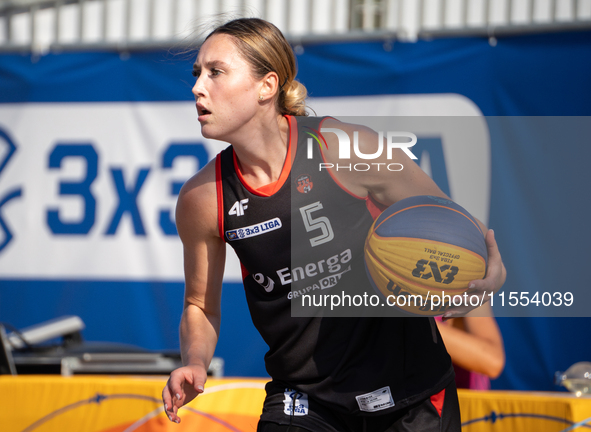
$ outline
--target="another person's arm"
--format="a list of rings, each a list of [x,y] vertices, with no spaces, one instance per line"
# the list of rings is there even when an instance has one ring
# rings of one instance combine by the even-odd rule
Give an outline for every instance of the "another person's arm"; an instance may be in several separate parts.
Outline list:
[[[482,374],[494,379],[500,375],[505,365],[505,354],[502,336],[488,303],[474,312],[483,312],[476,316],[468,315],[462,318],[455,318],[444,323],[437,323],[444,342],[453,362],[464,369]]]
[[[172,372],[162,396],[166,409],[166,413],[172,421],[179,422],[178,409],[193,399],[202,392],[207,376],[207,371],[215,350],[219,333],[221,315],[220,310],[223,273],[225,262],[225,244],[218,234],[218,222],[215,180],[215,166],[212,161],[182,187],[177,204],[176,219],[177,229],[183,244],[185,283],[184,307],[180,327],[180,340],[182,361],[184,366]]]

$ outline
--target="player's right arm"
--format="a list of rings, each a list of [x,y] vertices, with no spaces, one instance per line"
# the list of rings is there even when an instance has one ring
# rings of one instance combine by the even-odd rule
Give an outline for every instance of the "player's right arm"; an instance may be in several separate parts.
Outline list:
[[[185,284],[184,306],[180,327],[180,340],[182,361],[184,366],[173,371],[163,391],[162,397],[166,413],[171,421],[179,423],[178,409],[189,402],[202,392],[207,376],[207,370],[213,356],[219,333],[221,293],[225,256],[225,244],[219,236],[215,176],[215,161],[212,161],[197,174],[184,184],[179,195],[176,212],[176,221],[177,229],[183,245]]]

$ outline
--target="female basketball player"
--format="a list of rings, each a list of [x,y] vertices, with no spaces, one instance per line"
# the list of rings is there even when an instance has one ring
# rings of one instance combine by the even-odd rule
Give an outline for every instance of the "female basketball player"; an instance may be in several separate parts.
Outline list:
[[[181,422],[177,410],[203,392],[207,370],[217,342],[221,318],[220,303],[226,242],[235,248],[242,265],[246,295],[253,322],[270,348],[264,359],[272,380],[266,387],[267,394],[258,431],[460,431],[459,410],[451,363],[432,318],[378,318],[292,317],[290,303],[297,300],[297,289],[330,293],[344,286],[367,287],[363,258],[363,242],[372,221],[372,211],[413,195],[445,195],[401,150],[395,150],[390,161],[404,165],[402,171],[375,170],[362,173],[324,169],[319,171],[319,163],[336,164],[339,159],[336,133],[329,134],[322,146],[308,147],[307,139],[313,135],[321,142],[320,128],[333,128],[345,132],[352,142],[356,131],[362,153],[376,152],[377,134],[369,129],[328,119],[305,117],[305,88],[295,80],[296,68],[294,54],[278,28],[260,19],[238,19],[215,29],[202,45],[194,65],[196,106],[203,136],[232,144],[184,185],[177,204],[176,223],[184,247],[185,299],[180,329],[183,366],[173,372],[163,392],[164,407],[171,421]],[[504,282],[505,271],[491,231],[486,234],[489,257],[487,278],[472,283],[475,292],[497,291]],[[365,162],[352,156],[349,163]]]

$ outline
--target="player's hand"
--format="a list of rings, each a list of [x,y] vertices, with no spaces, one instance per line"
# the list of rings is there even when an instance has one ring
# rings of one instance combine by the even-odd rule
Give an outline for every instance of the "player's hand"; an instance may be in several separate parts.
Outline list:
[[[487,261],[487,271],[484,279],[475,280],[470,282],[469,288],[466,292],[467,296],[477,296],[484,303],[490,300],[490,294],[499,291],[506,279],[506,270],[504,265],[495,239],[493,230],[488,230],[485,236],[485,240],[487,247],[488,260]],[[478,306],[465,305],[464,298],[462,295],[462,306],[453,306],[446,311],[442,317],[444,321],[451,318],[463,316]]]
[[[164,405],[165,412],[170,420],[176,423],[180,423],[181,419],[178,415],[179,408],[193,400],[196,396],[204,391],[204,385],[207,379],[207,370],[202,366],[191,365],[178,368],[172,372],[162,393],[162,398]]]

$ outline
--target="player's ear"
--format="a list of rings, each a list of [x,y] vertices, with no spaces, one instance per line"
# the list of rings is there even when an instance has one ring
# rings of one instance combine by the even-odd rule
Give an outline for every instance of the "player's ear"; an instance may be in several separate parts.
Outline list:
[[[261,83],[261,88],[259,94],[263,97],[263,101],[267,99],[272,98],[277,94],[279,85],[278,82],[278,76],[276,72],[269,72],[262,78]]]

